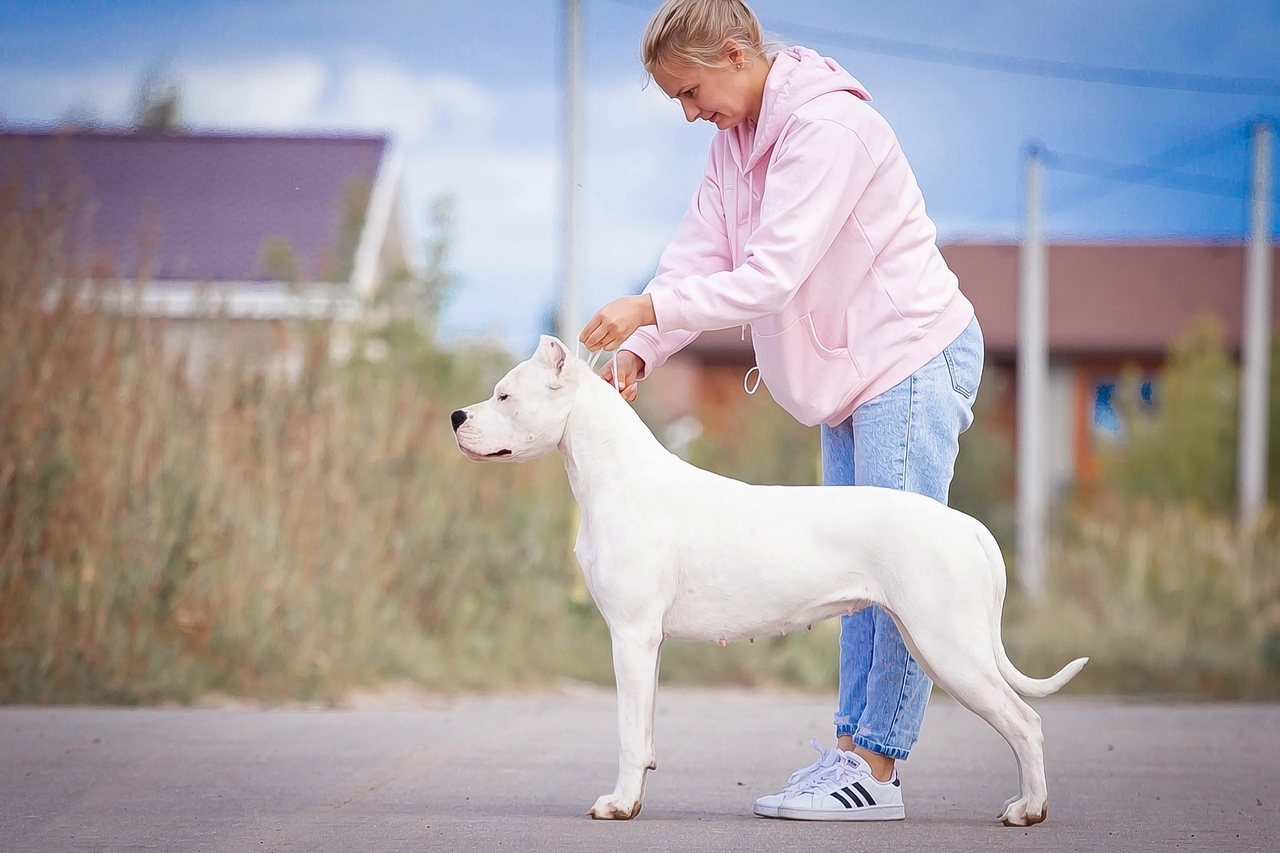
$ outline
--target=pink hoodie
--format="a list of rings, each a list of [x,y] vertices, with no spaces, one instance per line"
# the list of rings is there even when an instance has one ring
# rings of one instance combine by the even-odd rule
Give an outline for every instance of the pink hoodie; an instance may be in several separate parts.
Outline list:
[[[926,214],[921,191],[890,126],[868,103],[871,95],[838,64],[806,48],[792,47],[777,53],[766,81],[759,123],[754,130],[743,123],[715,135],[703,181],[645,292],[652,298],[658,325],[639,328],[622,346],[643,358],[647,375],[703,331],[749,324],[761,376],[777,402],[805,425],[838,424],[862,404],[898,384],[937,355],[964,330],[975,314],[936,246],[936,228]]]

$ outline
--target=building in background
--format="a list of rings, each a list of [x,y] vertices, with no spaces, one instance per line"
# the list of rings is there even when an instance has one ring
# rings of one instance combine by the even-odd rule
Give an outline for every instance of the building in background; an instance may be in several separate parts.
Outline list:
[[[1201,313],[1212,313],[1224,323],[1227,347],[1238,355],[1240,350],[1245,247],[1239,243],[1167,242],[1139,244],[1093,243],[1051,245],[1048,251],[1049,278],[1050,426],[1049,442],[1051,487],[1056,494],[1067,485],[1094,477],[1097,444],[1115,440],[1123,428],[1111,399],[1122,369],[1134,365],[1144,373],[1143,394],[1149,401],[1158,391],[1152,383],[1172,344]],[[656,373],[646,389],[661,417],[672,422],[694,418],[711,435],[734,427],[726,412],[735,411],[743,393],[744,374],[755,363],[749,337],[736,328],[703,334]],[[966,243],[944,246],[942,251],[974,306],[984,330],[987,367],[1005,373],[1003,397],[995,403],[995,424],[1016,442],[1016,375],[1019,245]],[[1280,324],[1280,301],[1273,301],[1273,326]],[[1280,280],[1280,262],[1273,265],[1273,289]],[[983,389],[988,395],[999,390],[990,384]]]
[[[198,367],[214,345],[264,343],[287,361],[298,357],[295,349],[280,345],[283,321],[310,316],[353,320],[388,278],[414,268],[401,208],[398,173],[385,136],[285,136],[218,134],[9,130],[0,133],[0,184],[21,186],[20,208],[47,204],[72,206],[62,248],[92,280],[121,282],[122,305],[168,320],[167,339]],[[206,321],[213,314],[225,319],[215,340]]]

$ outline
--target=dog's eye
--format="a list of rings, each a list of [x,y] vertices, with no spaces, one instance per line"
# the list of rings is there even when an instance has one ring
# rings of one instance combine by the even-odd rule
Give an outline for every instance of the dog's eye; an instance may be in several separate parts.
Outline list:
[[[509,395],[505,393],[500,393],[497,397],[497,401],[506,401],[509,397]]]

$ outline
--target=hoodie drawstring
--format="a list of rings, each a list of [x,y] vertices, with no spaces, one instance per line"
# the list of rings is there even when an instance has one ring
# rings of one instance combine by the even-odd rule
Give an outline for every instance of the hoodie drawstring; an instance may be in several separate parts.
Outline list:
[[[744,376],[743,384],[744,390],[748,395],[754,395],[757,391],[761,380],[758,366],[753,365]],[[754,188],[753,173],[747,172],[748,184],[748,200],[747,223],[749,229],[753,218]],[[746,324],[741,325],[741,340],[745,341]],[[751,385],[751,375],[754,370],[756,374],[755,383]]]

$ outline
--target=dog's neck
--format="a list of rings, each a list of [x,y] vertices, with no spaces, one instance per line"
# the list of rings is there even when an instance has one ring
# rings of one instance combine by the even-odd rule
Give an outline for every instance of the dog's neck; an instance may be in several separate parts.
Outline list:
[[[590,371],[585,362],[578,362],[579,376],[573,405],[558,449],[562,455],[573,492],[580,507],[591,505],[588,494],[609,488],[629,488],[634,482],[634,473],[669,464],[675,457],[661,445],[639,417],[621,397],[616,389]]]

